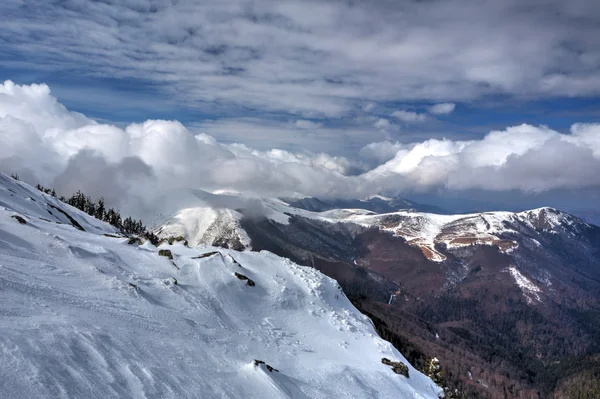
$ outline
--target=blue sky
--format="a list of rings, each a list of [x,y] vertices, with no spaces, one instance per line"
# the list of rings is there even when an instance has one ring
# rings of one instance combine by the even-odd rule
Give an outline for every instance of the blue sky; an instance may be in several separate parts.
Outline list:
[[[198,1],[129,0],[119,1],[66,0],[61,2],[8,0],[0,3],[0,81],[9,79],[18,84],[46,83],[60,103],[97,121],[122,126],[151,119],[180,120],[193,134],[205,133],[225,144],[240,143],[260,151],[276,148],[299,153],[322,153],[345,158],[346,173],[360,174],[389,161],[395,154],[382,147],[373,159],[360,159],[369,143],[388,143],[390,147],[445,138],[454,142],[483,140],[491,131],[504,131],[518,125],[546,125],[569,142],[573,124],[600,124],[600,4],[593,0],[479,1],[454,0],[425,2],[377,0],[372,2],[291,0],[279,1],[264,0]],[[592,189],[596,182],[582,182],[568,189]],[[548,190],[564,188],[566,179],[548,184]],[[593,133],[586,133],[585,143],[593,142]],[[521,184],[507,188],[522,190]]]

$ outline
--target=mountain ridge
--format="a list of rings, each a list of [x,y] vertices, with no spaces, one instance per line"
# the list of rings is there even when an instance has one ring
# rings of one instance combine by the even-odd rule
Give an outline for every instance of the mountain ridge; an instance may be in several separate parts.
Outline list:
[[[594,373],[600,366],[594,359],[600,354],[600,326],[595,321],[600,315],[600,228],[564,212],[548,207],[519,212],[486,212],[456,215],[440,215],[406,210],[380,214],[364,209],[332,209],[318,213],[296,208],[279,199],[247,197],[239,193],[214,194],[196,191],[182,202],[186,208],[161,216],[156,232],[164,239],[192,237],[190,245],[205,249],[207,244],[218,246],[209,252],[238,250],[267,251],[316,269],[337,280],[354,305],[373,320],[379,333],[395,344],[419,370],[426,370],[428,359],[437,358],[444,373],[442,384],[451,388],[450,394],[466,398],[561,398],[560,394],[588,375],[577,370]],[[70,224],[69,219],[57,211],[62,224]],[[173,254],[179,257],[174,239]],[[37,202],[25,199],[29,205]],[[254,276],[245,276],[254,282]]]
[[[207,246],[188,248],[180,242],[163,243],[157,248],[149,242],[120,234],[117,229],[23,183],[0,175],[0,301],[0,360],[5,366],[0,371],[0,391],[8,397],[225,397],[274,398],[343,397],[412,397],[437,398],[441,389],[413,367],[393,346],[379,337],[368,318],[355,309],[334,280],[311,268],[304,267],[267,252],[242,252]],[[399,375],[381,361],[385,358],[405,364],[408,376]]]
[[[381,214],[363,209],[333,209],[322,212],[311,212],[278,202],[271,209],[267,201],[267,213],[240,218],[240,227],[248,236],[252,250],[267,250],[316,268],[339,281],[356,306],[380,322],[378,330],[412,354],[411,360],[417,362],[426,357],[438,357],[446,376],[446,384],[468,398],[558,398],[560,388],[582,378],[578,371],[585,364],[589,371],[600,367],[593,359],[600,354],[600,328],[593,319],[600,314],[600,229],[570,214],[546,207],[519,212],[485,212],[470,214],[444,215],[405,211]]]

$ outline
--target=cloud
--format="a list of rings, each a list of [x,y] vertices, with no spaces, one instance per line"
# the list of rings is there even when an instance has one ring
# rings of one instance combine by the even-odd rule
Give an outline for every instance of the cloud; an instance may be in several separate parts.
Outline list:
[[[538,193],[553,189],[568,188],[600,187],[600,177],[594,172],[600,165],[600,142],[596,139],[600,134],[600,124],[577,124],[572,126],[570,134],[563,134],[544,126],[523,125],[509,127],[502,131],[492,131],[480,140],[465,141],[431,140],[400,147],[393,158],[366,173],[364,177],[371,181],[393,181],[402,175],[404,186],[419,190],[441,187],[456,190],[479,189],[497,191],[519,190],[526,193]]]
[[[35,76],[58,76],[64,80],[76,75],[86,79],[110,78],[151,88],[158,97],[173,99],[188,108],[239,117],[245,111],[292,114],[302,118],[326,117],[341,118],[350,115],[366,103],[380,104],[395,101],[457,102],[474,100],[494,95],[540,98],[548,96],[587,96],[600,94],[600,5],[596,0],[546,1],[526,5],[520,0],[471,2],[467,0],[399,1],[379,0],[368,2],[306,0],[166,1],[147,0],[54,2],[32,0],[0,2],[0,15],[5,16],[0,34],[4,68],[28,71]]]
[[[452,103],[441,103],[430,106],[428,109],[429,113],[437,115],[445,115],[449,114],[453,112],[456,106],[456,104]]]
[[[375,142],[365,145],[359,152],[359,156],[362,160],[367,162],[374,167],[384,163],[395,157],[399,150],[404,149],[404,145],[387,141],[383,142]]]
[[[108,204],[121,204],[125,201],[130,203],[137,201],[143,203],[129,187],[139,186],[142,180],[148,184],[157,183],[153,175],[152,168],[137,157],[125,157],[114,163],[107,161],[105,157],[92,150],[85,149],[80,151],[70,158],[65,167],[52,182],[52,186],[60,193],[73,193],[79,190],[94,198],[104,197]]]
[[[79,188],[94,196],[104,196],[109,204],[139,212],[143,208],[146,216],[161,212],[160,198],[192,189],[244,191],[256,195],[294,195],[301,193],[328,195],[344,195],[352,190],[351,176],[363,171],[358,163],[354,163],[343,157],[320,152],[291,152],[279,149],[259,150],[237,143],[222,143],[205,134],[193,134],[178,121],[151,120],[131,124],[123,128],[95,122],[79,114],[71,112],[57,102],[46,85],[20,86],[6,81],[0,88],[0,162],[0,169],[6,173],[18,173],[30,182],[55,187],[61,194],[68,195]]]
[[[164,211],[164,198],[175,198],[192,189],[240,191],[259,196],[308,195],[326,197],[364,197],[377,193],[392,194],[440,189],[465,190],[476,189],[498,191],[518,190],[527,193],[569,188],[600,188],[600,124],[574,124],[566,135],[548,127],[524,124],[490,132],[479,140],[459,141],[434,139],[407,144],[398,142],[376,141],[362,148],[355,159],[320,151],[292,151],[274,148],[257,149],[241,143],[217,141],[208,134],[194,133],[177,121],[152,120],[131,124],[123,128],[95,122],[62,106],[52,95],[46,85],[19,86],[6,81],[0,88],[0,169],[3,173],[17,173],[30,182],[57,188],[64,195],[79,188],[94,196],[104,196],[109,204],[118,206],[137,217],[151,217]]]
[[[223,143],[243,143],[253,148],[267,150],[276,147],[297,151],[327,152],[339,154],[348,148],[359,148],[374,140],[384,140],[384,134],[372,127],[373,119],[355,124],[353,119],[333,125],[319,124],[307,129],[308,124],[300,123],[301,127],[295,122],[251,117],[233,117],[192,123],[185,125],[194,133],[205,133],[216,138]]]
[[[295,122],[295,126],[302,129],[314,129],[318,128],[322,126],[322,124],[307,120],[298,120]]]
[[[404,110],[399,110],[392,113],[392,116],[404,122],[409,123],[418,123],[426,121],[428,118],[426,114],[420,114],[416,112]]]
[[[382,118],[380,118],[374,122],[373,126],[378,129],[383,130],[390,127],[390,123],[389,120]]]
[[[371,102],[366,104],[362,107],[362,110],[368,113],[372,111],[376,108],[376,104]]]

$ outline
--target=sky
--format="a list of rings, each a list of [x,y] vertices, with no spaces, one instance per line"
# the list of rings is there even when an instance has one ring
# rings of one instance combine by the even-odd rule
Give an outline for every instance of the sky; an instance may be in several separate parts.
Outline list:
[[[599,212],[600,172],[600,3],[592,0],[414,1],[322,1],[64,0],[4,0],[0,7],[0,134],[5,145],[0,150],[0,168],[68,191],[88,184],[94,195],[129,199],[132,183],[160,182],[161,191],[190,188],[251,191],[259,195],[314,195],[326,197],[362,197],[377,193],[398,194],[463,210],[497,207],[511,209],[549,205],[590,213]],[[94,179],[72,174],[81,169],[113,172],[116,182],[95,184]]]

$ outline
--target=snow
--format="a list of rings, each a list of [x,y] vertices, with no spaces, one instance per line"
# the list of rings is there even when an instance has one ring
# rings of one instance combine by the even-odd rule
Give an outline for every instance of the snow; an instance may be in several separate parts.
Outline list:
[[[337,221],[329,216],[296,208],[281,200],[273,198],[263,198],[248,196],[242,193],[227,191],[222,191],[211,193],[200,190],[181,190],[172,193],[173,197],[161,199],[166,215],[162,214],[146,219],[149,224],[155,226],[155,230],[160,237],[173,237],[182,236],[189,241],[190,245],[212,244],[216,238],[231,239],[235,236],[245,248],[250,248],[251,244],[249,237],[242,227],[240,222],[243,217],[242,212],[246,215],[264,217],[274,222],[285,225],[289,224],[290,216],[296,215],[333,223]]]
[[[161,246],[173,252],[173,261],[157,255],[158,249],[149,244],[127,245],[127,239],[102,235],[116,233],[113,228],[27,186],[0,175],[0,381],[2,397],[18,398],[115,397],[148,398],[436,398],[441,391],[433,382],[409,365],[410,378],[397,375],[380,362],[382,357],[409,362],[387,342],[378,337],[369,319],[357,311],[343,294],[335,281],[310,268],[300,266],[267,252],[239,252],[204,246],[189,248],[179,244]],[[77,220],[86,231],[75,229],[61,212],[47,213],[47,204],[53,204]],[[263,361],[280,371],[269,372],[264,365],[254,366],[254,359]],[[255,282],[253,287],[233,273],[243,274]],[[27,224],[20,224],[12,215],[21,215]],[[196,257],[213,251],[218,253],[202,258]]]
[[[468,214],[443,215],[409,211],[400,211],[387,214],[379,214],[363,209],[335,209],[322,212],[313,212],[296,208],[281,200],[270,198],[250,198],[241,193],[207,193],[196,190],[194,199],[185,203],[197,204],[192,207],[179,210],[169,218],[159,223],[160,237],[183,236],[193,245],[214,243],[217,239],[223,240],[237,239],[242,246],[249,249],[251,244],[248,235],[243,229],[240,222],[244,215],[258,215],[283,225],[290,223],[290,216],[298,216],[330,223],[352,223],[367,227],[375,226],[405,239],[409,245],[419,248],[425,257],[434,262],[443,262],[448,258],[443,248],[448,251],[476,245],[496,246],[500,252],[509,254],[519,247],[519,241],[512,238],[524,235],[512,226],[525,226],[534,230],[543,225],[547,231],[554,232],[561,226],[576,224],[574,218],[551,208],[543,208],[517,213],[500,211]]]
[[[529,279],[522,274],[516,267],[512,266],[507,269],[508,270],[518,286],[522,290],[523,294],[526,299],[528,303],[532,303],[534,299],[538,302],[542,302],[539,294],[543,291],[537,286]]]
[[[360,218],[352,219],[352,217],[359,216],[372,216],[377,215],[376,213],[368,210],[362,209],[334,209],[318,213],[322,220],[333,222],[337,222],[343,219],[348,219],[347,221],[359,224],[363,224]]]
[[[388,202],[393,200],[393,198],[384,196],[379,194],[374,194],[376,195],[372,195],[365,198],[365,201],[369,201],[374,199],[378,199],[384,201],[388,201]]]
[[[443,226],[456,220],[462,217],[462,215],[445,215],[431,214],[416,212],[401,211],[396,213],[375,215],[371,214],[357,213],[346,215],[343,220],[365,226],[371,226],[378,225],[381,230],[386,230],[404,238],[409,244],[421,248],[426,256],[431,260],[437,262],[443,262],[447,257],[435,249],[436,238],[441,231]],[[391,216],[398,216],[400,220],[397,225],[387,226],[382,226],[382,221]],[[338,213],[339,217],[344,214]]]
[[[576,224],[584,226],[590,226],[582,220],[578,219],[573,216],[550,207],[543,207],[522,212],[516,214],[518,218],[532,227],[535,227],[532,221],[542,221],[543,223],[544,229],[552,233],[556,233],[555,229],[559,226],[572,226]]]
[[[473,245],[497,245],[501,243],[500,251],[507,253],[515,249],[519,244],[514,240],[508,241],[500,238],[500,234],[515,233],[505,224],[515,220],[517,214],[509,212],[493,212],[458,215],[444,215],[407,211],[401,211],[388,214],[370,214],[337,210],[322,215],[342,221],[350,222],[365,226],[378,226],[382,230],[389,231],[404,238],[408,244],[420,248],[425,256],[435,262],[443,262],[447,257],[435,248],[437,243],[444,244],[448,250]],[[390,219],[397,220],[397,223],[388,222]]]
[[[240,222],[242,215],[238,212],[234,210],[206,206],[202,207],[187,208],[179,211],[173,216],[161,224],[158,235],[162,237],[177,237],[182,236],[186,238],[192,246],[208,243],[212,244],[214,240],[226,236],[230,237],[233,235],[238,238],[241,244],[246,248],[250,248],[250,239],[247,234],[241,227]]]
[[[28,215],[33,215],[37,219],[44,219],[54,223],[71,224],[72,222],[58,209],[62,209],[66,206],[61,201],[36,189],[20,181],[17,181],[0,173],[0,210],[11,211],[15,214]],[[71,209],[68,213],[79,225],[87,231],[105,233],[115,233],[115,228],[96,219],[88,217],[88,215],[74,208],[68,207]]]
[[[215,239],[224,238],[228,239],[237,238],[244,248],[250,248],[250,239],[239,223],[243,217],[239,210],[251,215],[260,215],[281,224],[289,224],[289,214],[312,213],[294,208],[277,199],[251,197],[238,192],[228,191],[221,191],[213,193],[200,190],[179,190],[164,200],[163,208],[167,216],[161,214],[149,219],[150,224],[156,226],[155,230],[160,237],[173,237],[182,236],[187,239],[192,246],[204,244],[212,244]]]

